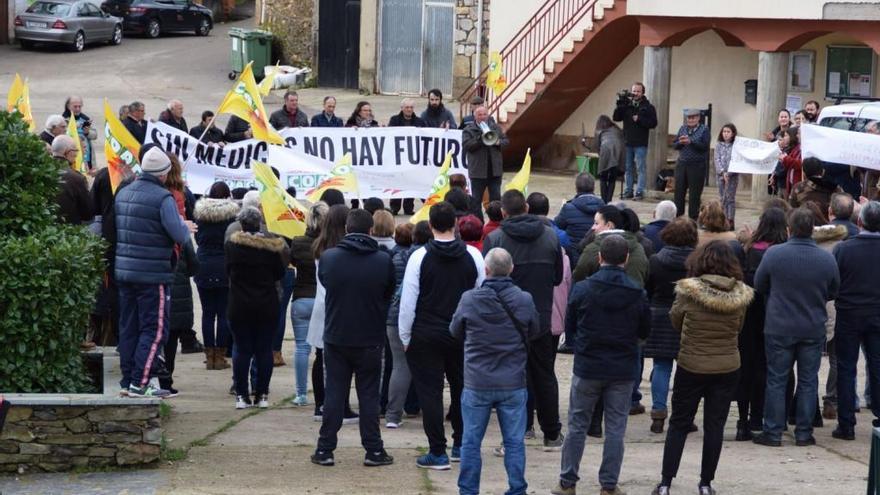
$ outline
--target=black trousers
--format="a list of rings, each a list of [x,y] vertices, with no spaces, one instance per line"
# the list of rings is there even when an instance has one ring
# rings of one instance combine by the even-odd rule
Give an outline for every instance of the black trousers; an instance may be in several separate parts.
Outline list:
[[[320,408],[324,403],[325,394],[324,377],[324,370],[323,349],[315,348],[316,353],[311,372],[311,378],[316,408]]]
[[[613,194],[615,189],[618,176],[617,168],[612,168],[603,172],[599,175],[600,181],[600,193],[603,200],[606,204],[610,204],[613,199]]]
[[[415,198],[393,198],[395,199],[390,199],[389,204],[390,209],[394,215],[399,214],[402,204],[404,214],[411,215],[414,213],[414,206]]]
[[[720,457],[722,447],[724,428],[730,408],[739,380],[739,369],[733,372],[720,374],[703,374],[693,373],[679,366],[676,369],[671,405],[671,415],[664,447],[662,474],[664,480],[672,480],[677,474],[689,429],[694,420],[700,401],[703,400],[704,420],[703,430],[704,434],[701,471],[701,483],[708,483],[713,480]]]
[[[527,370],[528,389],[532,394],[539,424],[546,440],[556,440],[561,430],[561,425],[559,417],[559,404],[558,383],[555,373],[556,339],[548,330],[544,335],[530,342],[528,353]]]
[[[158,376],[161,388],[167,390],[173,385],[173,374],[175,367],[176,356],[177,352],[178,342],[182,340],[182,336],[192,329],[180,329],[170,328],[168,338],[163,349],[163,358],[161,362],[164,368],[158,372]]]
[[[706,164],[701,162],[699,163],[677,163],[675,170],[675,187],[674,200],[677,210],[677,216],[684,215],[685,199],[686,192],[688,200],[688,216],[694,220],[698,219],[701,201],[701,196],[705,182]]]
[[[459,344],[429,342],[413,339],[406,352],[407,360],[422,412],[423,427],[428,440],[430,453],[437,455],[445,454],[446,440],[444,422],[444,406],[443,402],[444,374],[450,386],[451,405],[449,410],[452,427],[453,446],[461,446],[463,429],[461,411],[461,395],[463,387],[463,347]]]
[[[325,395],[322,424],[320,429],[317,449],[321,450],[334,451],[337,445],[337,434],[343,423],[343,416],[351,385],[351,380],[354,375],[359,405],[359,424],[362,446],[369,452],[376,452],[384,449],[379,428],[379,408],[380,380],[383,346],[359,347],[340,346],[325,343],[323,354],[326,373]]]
[[[500,200],[501,196],[501,177],[492,177],[485,179],[471,178],[471,192],[473,197],[482,204],[484,191],[488,190],[489,197],[489,201]]]

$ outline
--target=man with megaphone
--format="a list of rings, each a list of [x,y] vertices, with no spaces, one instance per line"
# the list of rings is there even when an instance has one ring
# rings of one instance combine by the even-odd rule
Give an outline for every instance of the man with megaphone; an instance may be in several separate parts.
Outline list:
[[[494,120],[490,120],[487,108],[479,105],[474,111],[474,119],[464,128],[462,136],[463,147],[467,155],[468,169],[472,194],[477,200],[482,201],[484,191],[488,190],[489,200],[500,200],[501,194],[501,179],[503,171],[503,164],[501,148],[509,143],[505,134]]]

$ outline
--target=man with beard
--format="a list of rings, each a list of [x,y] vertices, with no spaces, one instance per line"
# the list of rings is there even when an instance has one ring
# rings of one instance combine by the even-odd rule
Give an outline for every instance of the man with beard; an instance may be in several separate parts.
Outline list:
[[[425,123],[426,127],[453,129],[457,127],[455,119],[452,113],[443,105],[442,101],[443,95],[439,89],[434,88],[430,90],[428,94],[429,100],[429,105],[422,113],[420,117]]]

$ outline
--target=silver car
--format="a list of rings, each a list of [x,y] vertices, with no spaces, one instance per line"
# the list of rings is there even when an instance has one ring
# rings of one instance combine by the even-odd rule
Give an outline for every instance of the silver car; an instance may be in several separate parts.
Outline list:
[[[15,35],[23,48],[30,48],[36,43],[58,43],[67,45],[76,52],[82,51],[87,43],[108,42],[112,45],[121,44],[123,30],[122,19],[103,12],[96,4],[82,0],[39,0],[30,5],[26,11],[14,19]]]

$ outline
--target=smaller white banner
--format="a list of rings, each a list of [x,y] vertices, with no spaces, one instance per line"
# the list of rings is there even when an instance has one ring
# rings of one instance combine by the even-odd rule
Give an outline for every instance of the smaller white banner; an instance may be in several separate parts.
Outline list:
[[[732,148],[730,165],[728,170],[733,173],[752,174],[771,174],[775,168],[781,154],[779,146],[776,142],[770,142],[737,136],[735,140]]]
[[[869,134],[837,129],[815,125],[806,125],[801,128],[802,148],[802,154],[804,158],[815,157],[825,162],[835,163],[861,167],[880,171],[880,135]]]

